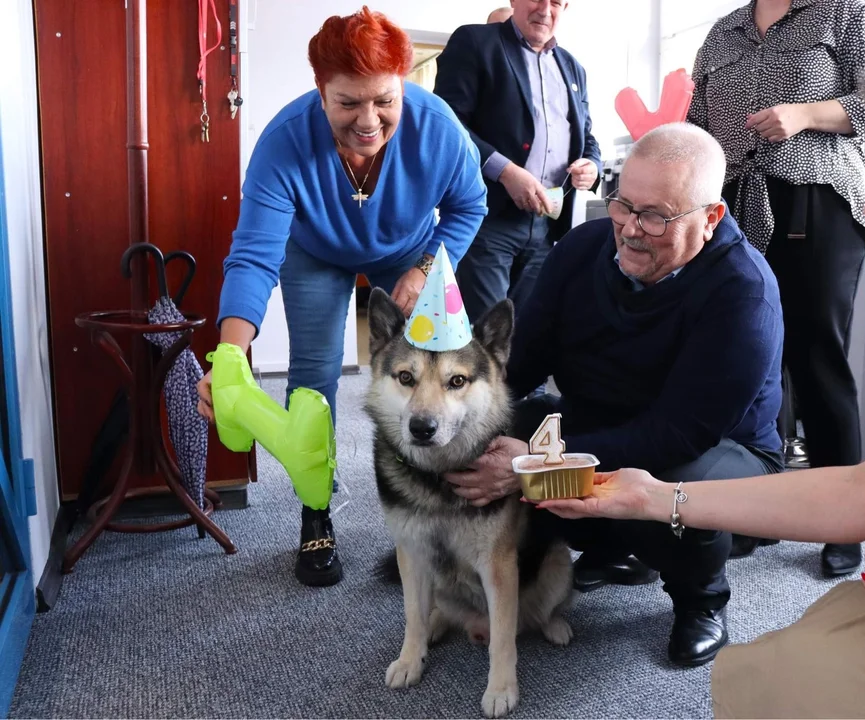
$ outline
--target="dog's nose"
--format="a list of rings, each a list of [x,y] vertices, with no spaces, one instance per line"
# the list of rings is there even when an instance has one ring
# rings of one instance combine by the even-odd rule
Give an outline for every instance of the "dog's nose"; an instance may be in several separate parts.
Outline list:
[[[435,434],[437,430],[437,423],[433,418],[416,417],[412,417],[409,424],[409,430],[414,438],[425,441],[431,439]]]

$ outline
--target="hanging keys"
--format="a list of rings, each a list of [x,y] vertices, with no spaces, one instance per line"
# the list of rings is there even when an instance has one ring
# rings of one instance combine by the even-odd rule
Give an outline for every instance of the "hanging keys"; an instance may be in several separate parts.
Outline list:
[[[227,95],[230,105],[231,119],[234,120],[238,111],[239,107],[243,104],[243,100],[240,96],[236,88],[232,88]]]
[[[200,116],[201,126],[201,141],[210,143],[209,132],[209,116],[205,110]]]

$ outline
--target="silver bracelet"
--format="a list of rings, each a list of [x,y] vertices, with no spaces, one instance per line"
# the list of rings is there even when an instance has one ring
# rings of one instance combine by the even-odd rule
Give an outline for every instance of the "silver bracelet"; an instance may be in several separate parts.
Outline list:
[[[673,533],[677,538],[681,539],[685,527],[680,521],[680,515],[678,511],[678,504],[686,502],[688,498],[687,494],[682,489],[682,482],[678,482],[674,492],[673,507],[671,518],[671,529]]]

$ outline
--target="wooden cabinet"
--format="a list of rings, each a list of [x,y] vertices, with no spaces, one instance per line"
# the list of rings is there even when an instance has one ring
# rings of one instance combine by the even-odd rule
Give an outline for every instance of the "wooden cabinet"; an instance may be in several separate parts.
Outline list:
[[[127,188],[127,98],[125,2],[117,0],[34,0],[36,27],[44,202],[44,219],[56,443],[62,500],[76,498],[93,443],[121,381],[107,355],[91,344],[87,333],[74,323],[77,314],[91,311],[129,309],[131,283],[120,274],[120,258],[129,245],[129,208]],[[205,354],[219,342],[215,323],[222,280],[222,262],[228,251],[240,204],[239,122],[231,119],[226,95],[230,87],[229,0],[215,0],[223,31],[223,48],[210,53],[207,65],[210,143],[201,142],[201,104],[196,74],[199,60],[197,2],[150,0],[146,13],[147,61],[149,240],[163,251],[186,250],[197,259],[197,272],[181,308],[208,317],[207,327],[195,333],[193,350],[206,370]],[[216,487],[245,485],[255,474],[253,455],[226,451],[212,430],[209,438],[208,482]],[[181,262],[169,268],[169,286],[176,289],[182,274]],[[156,476],[141,479],[140,486],[157,490],[163,482]],[[150,299],[156,299],[155,282],[151,282]]]

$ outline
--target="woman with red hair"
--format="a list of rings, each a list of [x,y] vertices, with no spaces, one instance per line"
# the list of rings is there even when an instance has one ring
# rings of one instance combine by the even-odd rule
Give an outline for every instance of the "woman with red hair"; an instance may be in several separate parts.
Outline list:
[[[322,392],[334,413],[338,380],[341,373],[346,316],[357,274],[364,273],[372,284],[388,291],[408,317],[422,288],[438,247],[443,243],[455,267],[473,239],[486,212],[486,194],[476,147],[446,102],[404,79],[412,67],[413,49],[408,35],[382,15],[365,8],[347,17],[331,16],[309,43],[308,52],[317,87],[285,106],[263,131],[252,154],[245,177],[239,219],[227,260],[218,316],[221,342],[237,344],[245,352],[259,329],[274,285],[281,284],[290,342],[287,401],[294,388],[305,387]],[[300,549],[294,571],[299,580],[306,585],[333,585],[343,577],[329,512],[303,507]],[[199,383],[199,411],[213,422],[209,374]]]

